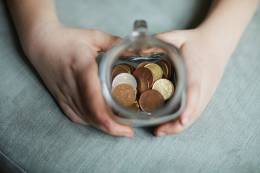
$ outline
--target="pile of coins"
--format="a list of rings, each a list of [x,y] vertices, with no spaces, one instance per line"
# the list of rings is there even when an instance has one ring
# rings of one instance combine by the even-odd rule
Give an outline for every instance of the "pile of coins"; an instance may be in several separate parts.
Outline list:
[[[148,62],[142,62],[135,67],[129,64],[125,63],[119,64],[113,67],[112,72],[112,96],[118,103],[127,108],[137,111],[152,112],[162,107],[168,99],[169,100],[173,95],[174,91],[174,84],[170,80],[171,76],[173,72],[173,68],[170,61],[162,59],[156,63]]]

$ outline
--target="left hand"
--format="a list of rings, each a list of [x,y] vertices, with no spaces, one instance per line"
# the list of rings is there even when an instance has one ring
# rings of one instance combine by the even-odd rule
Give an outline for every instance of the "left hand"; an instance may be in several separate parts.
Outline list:
[[[207,105],[216,89],[217,86],[223,74],[225,65],[227,61],[227,56],[231,56],[228,53],[212,40],[205,36],[198,30],[194,29],[195,30],[182,30],[163,33],[158,34],[157,37],[162,40],[174,45],[178,47],[185,61],[187,68],[188,81],[187,92],[187,102],[186,107],[181,115],[176,119],[172,121],[163,124],[156,128],[154,133],[158,136],[162,136],[170,134],[176,134],[181,132],[195,122],[199,117]]]

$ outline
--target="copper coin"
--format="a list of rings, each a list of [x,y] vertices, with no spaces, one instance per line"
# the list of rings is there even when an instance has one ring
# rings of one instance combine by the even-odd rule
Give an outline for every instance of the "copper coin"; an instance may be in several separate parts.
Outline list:
[[[137,89],[139,93],[141,93],[145,91],[146,90],[151,88],[153,83],[153,76],[151,72],[148,68],[142,67],[138,68],[133,72],[133,74],[137,80]]]
[[[125,69],[130,73],[132,73],[133,72],[135,68],[129,64],[123,63],[125,64],[121,64],[117,65]]]
[[[164,105],[164,99],[163,97],[158,91],[150,89],[151,90],[148,90],[142,93],[139,99],[139,104],[141,109],[146,112],[152,112],[161,107]]]
[[[170,75],[169,70],[169,68],[166,62],[164,61],[160,61],[156,64],[160,65],[163,71],[163,77],[169,79]]]
[[[120,104],[125,107],[128,107],[134,104],[136,100],[136,93],[134,89],[133,89],[131,85],[125,84],[119,84],[121,85],[117,85],[112,91],[112,95],[116,101]]]
[[[118,64],[120,65],[116,65],[112,70],[112,79],[114,79],[114,77],[121,73],[132,73],[134,71],[134,67],[128,64]]]
[[[149,69],[152,73],[153,78],[153,82],[154,82],[159,79],[162,78],[163,74],[162,68],[157,64],[153,63],[148,63],[150,64],[146,64],[144,67]]]
[[[145,61],[137,65],[137,68],[139,68],[143,67],[151,62]]]
[[[168,79],[172,77],[172,74],[174,70],[172,69],[174,68],[172,63],[171,60],[167,59],[164,59],[161,61],[165,62],[168,68],[168,72],[169,71],[167,78],[168,76]]]
[[[121,73],[129,73],[128,70],[125,69],[120,66],[115,66],[112,70],[112,81],[115,77],[116,76]]]
[[[161,60],[156,64],[160,65],[163,71],[163,77],[169,79],[170,79],[172,71],[172,65],[170,61],[165,59]]]

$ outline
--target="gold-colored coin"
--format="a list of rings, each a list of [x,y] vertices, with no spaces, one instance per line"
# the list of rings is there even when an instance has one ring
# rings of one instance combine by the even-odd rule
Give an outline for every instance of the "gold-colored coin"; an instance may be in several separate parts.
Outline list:
[[[137,68],[139,68],[143,67],[151,62],[145,61],[137,65]]]
[[[153,82],[154,82],[159,79],[162,78],[163,74],[162,68],[157,64],[153,63],[150,63],[144,66],[144,67],[149,69],[152,73],[153,77]]]
[[[174,91],[174,86],[171,81],[170,81],[167,79],[160,79],[156,81],[155,81],[152,88],[153,90],[157,90],[163,97],[165,101],[166,100],[168,99],[173,95]]]

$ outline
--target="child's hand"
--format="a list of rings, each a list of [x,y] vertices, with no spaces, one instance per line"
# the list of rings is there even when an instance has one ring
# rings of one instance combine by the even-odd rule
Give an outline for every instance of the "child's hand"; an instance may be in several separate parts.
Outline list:
[[[94,30],[87,30],[71,28],[66,28],[62,26],[58,26],[50,27],[46,28],[43,27],[35,32],[28,42],[29,43],[25,49],[30,60],[40,75],[46,85],[62,109],[73,122],[84,124],[88,123],[112,135],[133,137],[133,131],[130,127],[118,124],[111,118],[112,114],[106,106],[102,96],[98,74],[98,67],[95,59],[99,51],[104,51],[112,46],[119,39],[116,37],[106,33]]]
[[[80,123],[87,121],[91,124],[113,135],[122,136],[133,136],[133,132],[131,128],[123,125],[119,125],[111,119],[112,114],[105,104],[100,89],[97,65],[95,59],[97,55],[98,51],[107,50],[118,38],[102,32],[91,30],[85,30],[66,28],[59,25],[48,25],[51,23],[59,23],[55,10],[55,3],[51,0],[40,1],[24,0],[22,4],[19,0],[9,0],[7,3],[19,36],[23,48],[29,59],[36,69],[54,97],[64,111],[72,121]],[[208,16],[200,26],[200,29],[181,31],[177,31],[159,34],[159,38],[179,47],[187,65],[188,71],[188,101],[186,109],[178,119],[160,126],[155,131],[156,135],[163,134],[172,134],[180,132],[194,122],[198,117],[206,106],[213,94],[223,73],[225,64],[238,43],[239,39],[258,6],[258,0],[236,1],[231,1],[219,0],[214,2]]]
[[[221,49],[212,42],[206,37],[197,30],[182,30],[180,31],[176,31],[158,34],[157,37],[180,48],[180,51],[184,59],[187,66],[188,75],[188,79],[187,104],[185,109],[183,113],[175,120],[164,124],[155,129],[155,134],[159,136],[170,134],[176,134],[182,131],[188,127],[197,120],[200,115],[207,105],[211,98],[220,80],[223,73],[226,61],[222,61],[227,58],[222,56],[229,56],[228,53],[225,53],[225,49]]]

